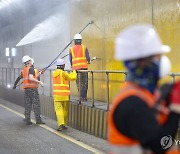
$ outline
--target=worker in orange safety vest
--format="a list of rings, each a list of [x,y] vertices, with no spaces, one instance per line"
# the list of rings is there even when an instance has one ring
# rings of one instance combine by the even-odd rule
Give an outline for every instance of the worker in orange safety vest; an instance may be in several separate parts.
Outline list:
[[[21,78],[22,80],[23,78],[23,88],[25,92],[24,98],[25,96],[25,110],[24,115],[25,113],[25,119],[26,125],[30,125],[32,124],[30,116],[31,114],[32,105],[33,106],[34,114],[35,114],[36,124],[46,124],[41,120],[40,113],[40,104],[38,90],[39,83],[42,87],[43,85],[43,84],[39,79],[38,81],[39,72],[34,69],[34,67],[32,67],[33,63],[34,63],[32,58],[31,58],[27,55],[22,58],[22,62],[24,63],[24,67],[22,71],[21,70],[21,74],[16,80],[13,89],[15,89],[17,84]]]
[[[170,73],[171,64],[169,59],[163,54],[171,50],[169,46],[162,45],[161,41],[154,27],[148,24],[140,24],[126,27],[119,35],[116,40],[115,58],[118,60],[122,60],[128,72],[126,83],[112,103],[110,109],[108,119],[108,141],[111,147],[109,153],[114,154],[154,154],[160,154],[164,153],[172,154],[179,153],[176,147],[173,146],[173,142],[178,128],[180,109],[180,82],[176,82],[175,84],[165,84],[160,88],[158,88],[158,81]]]
[[[88,68],[88,64],[90,64],[90,59],[89,52],[86,46],[82,44],[82,36],[79,34],[75,34],[74,39],[75,46],[74,44],[74,46],[70,48],[69,59],[70,59],[70,63],[72,67],[73,70],[87,70]],[[88,72],[78,72],[76,83],[77,84],[78,90],[80,94],[80,101],[87,101],[87,97],[88,83]]]
[[[57,119],[58,127],[58,129],[56,130],[60,131],[64,129],[67,129],[68,113],[69,98],[70,94],[69,81],[72,80],[76,80],[77,75],[75,70],[71,73],[68,73],[64,71],[65,65],[65,61],[62,59],[58,59],[56,63],[57,67],[57,68],[53,73],[53,88],[54,106],[55,110]]]

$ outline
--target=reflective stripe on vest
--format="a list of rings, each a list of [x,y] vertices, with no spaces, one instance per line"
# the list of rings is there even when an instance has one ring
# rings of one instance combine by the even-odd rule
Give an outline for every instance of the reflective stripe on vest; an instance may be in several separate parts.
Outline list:
[[[129,83],[127,83],[125,87],[121,92],[120,95],[118,95],[112,103],[112,106],[111,106],[108,118],[108,139],[110,143],[110,144],[114,145],[125,146],[139,145],[139,143],[138,141],[128,137],[121,133],[116,127],[113,119],[113,115],[116,108],[122,101],[123,100],[128,97],[134,95],[132,96],[136,96],[140,98],[145,102],[146,102],[149,107],[149,108],[153,108],[156,102],[156,98],[148,91],[133,84]],[[165,123],[167,119],[167,115],[166,115],[162,113],[158,113],[157,121],[161,124]],[[164,118],[159,118],[159,117],[163,117]]]
[[[70,48],[70,50],[72,57],[72,69],[75,70],[84,68],[87,69],[88,67],[86,56],[86,47],[83,45],[75,45],[75,46]]]
[[[60,73],[57,77],[53,77],[53,95],[56,96],[54,95],[61,96],[69,96],[70,94],[69,84],[68,80],[66,80],[64,76],[63,71],[60,71]]]
[[[26,65],[22,71],[23,79],[23,89],[30,88],[38,88],[38,83],[36,82],[30,81],[29,78],[29,71],[30,67],[29,66],[27,67]]]

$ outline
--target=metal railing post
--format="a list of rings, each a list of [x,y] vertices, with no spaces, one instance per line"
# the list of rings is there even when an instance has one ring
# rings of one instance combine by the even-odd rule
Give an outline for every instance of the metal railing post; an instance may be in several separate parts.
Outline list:
[[[106,82],[107,92],[106,90],[107,94],[107,110],[109,110],[109,72],[106,72]]]
[[[7,67],[6,70],[6,85],[4,86],[7,86]]]
[[[50,69],[50,85],[49,83],[50,87],[50,97],[52,97],[52,74],[51,76],[52,72]]]
[[[12,82],[15,82],[15,73],[16,69],[14,67],[14,75],[13,79],[14,81]]]
[[[79,73],[82,73],[78,71],[78,79],[79,91],[79,104],[81,104],[81,79],[80,78],[81,74]]]
[[[44,95],[44,85],[43,88],[42,86],[43,90],[42,95]],[[44,73],[43,75],[43,85],[44,83]]]
[[[4,84],[4,66],[2,69],[2,87]]]
[[[91,77],[92,91],[92,107],[94,107],[94,75],[92,70],[91,73]]]
[[[125,72],[124,73],[125,77],[125,83],[127,79],[127,74],[129,73]]]
[[[172,78],[172,83],[175,83],[175,74],[173,73],[171,74]]]

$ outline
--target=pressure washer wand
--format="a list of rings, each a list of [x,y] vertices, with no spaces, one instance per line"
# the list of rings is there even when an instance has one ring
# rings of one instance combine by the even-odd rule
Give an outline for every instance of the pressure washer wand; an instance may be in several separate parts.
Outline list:
[[[65,47],[55,58],[48,66],[42,69],[42,71],[46,71],[49,67],[53,65],[54,63],[58,58],[67,48],[73,41],[75,39],[72,39]],[[94,23],[93,19],[92,21],[89,22],[79,33],[79,34],[85,30],[89,25]]]

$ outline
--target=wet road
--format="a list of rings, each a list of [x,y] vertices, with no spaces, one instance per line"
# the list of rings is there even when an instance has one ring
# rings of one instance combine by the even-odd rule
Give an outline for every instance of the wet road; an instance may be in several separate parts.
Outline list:
[[[95,152],[91,150],[86,150],[88,149],[87,147],[79,146],[78,141],[76,142],[71,142],[75,140],[71,139],[68,140],[60,136],[64,134],[58,135],[58,133],[60,133],[52,129],[53,130],[51,133],[51,129],[47,126],[43,126],[46,128],[43,128],[37,125],[33,124],[29,126],[25,125],[26,124],[22,121],[22,117],[21,117],[15,113],[12,112],[1,106],[0,107],[0,114],[1,112],[0,121],[0,154],[70,154],[74,153],[79,154],[85,154],[98,153],[100,152]],[[48,127],[50,130],[49,132]]]

